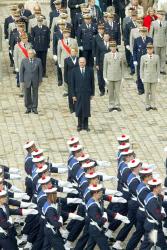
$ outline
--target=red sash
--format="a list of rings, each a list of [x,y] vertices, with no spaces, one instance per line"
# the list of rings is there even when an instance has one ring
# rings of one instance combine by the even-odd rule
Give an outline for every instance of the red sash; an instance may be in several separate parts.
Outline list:
[[[71,51],[70,47],[65,44],[63,38],[61,41],[63,47],[67,53],[67,54],[71,55]]]
[[[25,56],[27,59],[28,57],[28,53],[26,48],[22,47],[20,43],[18,43],[18,45],[21,50]]]

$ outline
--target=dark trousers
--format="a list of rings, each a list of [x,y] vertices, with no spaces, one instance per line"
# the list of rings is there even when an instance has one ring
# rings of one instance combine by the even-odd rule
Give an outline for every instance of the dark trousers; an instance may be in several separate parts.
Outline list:
[[[133,232],[132,236],[128,242],[126,249],[127,250],[131,250],[136,248],[139,242],[144,234],[144,227],[145,217],[145,213],[142,211],[138,210],[137,215],[137,220],[136,229],[134,233]]]
[[[47,237],[50,244],[50,247],[55,250],[65,250],[64,245],[63,239],[60,234],[59,232],[54,233],[51,229],[45,227],[45,228],[44,232],[46,237]]]
[[[36,57],[40,58],[42,63],[43,72],[43,76],[47,75],[46,74],[46,63],[47,55],[47,51],[36,51]]]
[[[40,226],[35,242],[33,244],[32,250],[41,250],[42,247],[44,242],[44,235],[45,237],[44,232],[45,223],[44,219],[40,218]]]
[[[75,247],[74,250],[79,250],[84,249],[88,241],[89,237],[89,222],[87,221],[85,221],[85,224],[83,232],[80,238],[79,238]]]
[[[24,94],[25,107],[29,110],[33,109],[37,109],[38,105],[38,87],[34,87],[31,83],[31,86],[28,88],[25,87],[25,96]]]
[[[87,65],[88,66],[93,67],[94,63],[93,55],[92,54],[92,50],[83,50],[82,52],[82,56],[85,57]]]
[[[6,236],[2,237],[0,235],[0,249],[7,250],[12,250],[10,249],[14,250],[18,250],[17,243],[17,241],[15,241],[11,238],[7,236],[6,238]]]
[[[19,72],[16,72],[16,81],[18,87],[20,83],[19,75]]]
[[[103,76],[103,65],[101,65],[100,67],[99,65],[99,70],[97,70],[97,76],[99,88],[100,92],[105,93],[105,82]]]
[[[109,248],[107,237],[105,236],[103,231],[99,231],[95,226],[90,225],[89,228],[89,239],[87,245],[86,250],[94,250],[96,245],[98,245],[99,249],[102,250],[110,250],[110,246]]]
[[[63,84],[62,71],[58,64],[59,63],[56,63],[56,67],[57,73],[58,84],[61,85]]]
[[[30,197],[30,201],[32,199],[33,195],[33,184],[31,179],[27,177],[26,176],[25,183],[26,191],[27,195],[31,196]]]
[[[125,224],[123,228],[121,229],[116,238],[117,241],[124,241],[128,235],[134,225],[136,225],[136,215],[138,207],[137,207],[133,205],[135,203],[132,203],[132,206],[131,203],[128,207],[128,218],[130,221],[130,223],[129,224]]]
[[[144,92],[144,86],[142,81],[140,77],[140,63],[139,61],[136,70],[137,68],[137,82],[136,80],[138,91]]]
[[[129,50],[125,47],[125,53],[126,59],[128,66],[129,68],[130,66],[130,56],[131,54]]]
[[[135,73],[135,69],[133,61],[133,57],[131,53],[130,54],[130,67],[131,73]]]
[[[68,92],[68,103],[70,111],[73,112],[75,111],[75,105],[73,101],[72,96],[70,92]]]
[[[11,66],[15,65],[14,64],[13,55],[14,54],[9,52],[9,57]]]
[[[88,117],[84,117],[80,116],[79,118],[78,116],[78,127],[83,129],[87,129],[88,127]]]
[[[27,241],[33,244],[35,242],[39,229],[40,225],[39,223],[40,215],[38,214],[36,215],[28,215],[26,218],[24,227],[22,231],[22,233],[28,235],[28,237]]]

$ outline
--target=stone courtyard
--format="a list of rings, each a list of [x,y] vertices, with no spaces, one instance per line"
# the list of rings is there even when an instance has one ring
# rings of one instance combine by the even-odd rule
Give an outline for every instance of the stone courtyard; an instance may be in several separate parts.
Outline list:
[[[144,99],[144,95],[140,96],[137,94],[135,80],[131,78],[126,69],[125,78],[121,91],[121,98],[122,112],[108,112],[108,96],[99,97],[98,87],[96,81],[96,94],[92,102],[92,116],[90,120],[90,132],[82,132],[78,133],[76,130],[76,119],[74,114],[70,114],[67,105],[67,99],[62,96],[63,92],[63,87],[58,87],[57,84],[54,62],[52,58],[52,44],[48,54],[47,71],[48,79],[44,79],[39,92],[39,114],[24,114],[25,110],[24,106],[23,99],[19,97],[20,91],[16,86],[15,76],[13,73],[13,69],[9,67],[8,48],[6,41],[3,39],[3,56],[2,60],[3,80],[0,85],[0,163],[19,168],[22,170],[22,181],[14,181],[19,186],[24,188],[24,157],[25,153],[23,149],[24,143],[29,140],[34,140],[39,147],[46,150],[46,155],[51,160],[55,162],[66,162],[68,155],[66,141],[71,135],[79,136],[86,152],[90,154],[91,158],[111,161],[111,167],[104,171],[109,174],[116,175],[116,160],[117,144],[116,137],[123,133],[129,134],[132,146],[138,158],[145,162],[153,163],[157,166],[157,170],[164,179],[165,175],[164,160],[165,158],[164,147],[167,146],[167,121],[166,117],[167,113],[167,76],[161,76],[161,80],[157,87],[157,105],[158,111],[145,112]],[[4,5],[2,0],[0,2],[0,22],[3,27],[4,18],[8,16],[9,11],[7,5]],[[42,7],[44,15],[48,16],[49,10],[49,6],[45,4]],[[112,188],[112,184],[107,184]],[[65,178],[64,175],[59,178]]]

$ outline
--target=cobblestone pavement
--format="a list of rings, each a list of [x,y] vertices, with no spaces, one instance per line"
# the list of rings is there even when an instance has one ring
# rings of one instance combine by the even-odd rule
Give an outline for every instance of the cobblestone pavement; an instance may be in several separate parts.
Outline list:
[[[51,55],[51,51],[49,51],[49,57],[47,65],[47,73],[49,78],[44,80],[39,92],[39,115],[29,114],[24,114],[25,110],[22,98],[19,97],[19,90],[16,86],[15,75],[12,73],[13,69],[9,67],[9,63],[7,45],[5,41],[3,41],[3,75],[3,81],[0,86],[0,162],[12,166],[16,166],[23,170],[24,151],[23,144],[28,140],[33,139],[39,147],[46,149],[46,153],[54,162],[66,162],[68,155],[66,141],[70,136],[75,135],[79,136],[83,145],[92,158],[111,161],[111,168],[105,171],[109,174],[116,174],[116,162],[115,157],[117,149],[117,144],[116,137],[122,133],[126,133],[130,135],[130,140],[137,155],[137,157],[144,161],[156,164],[161,175],[164,177],[165,171],[163,162],[165,155],[163,150],[167,143],[167,121],[166,117],[167,113],[167,88],[166,90],[167,81],[166,77],[162,76],[157,88],[157,105],[158,111],[145,112],[144,96],[138,96],[134,79],[127,78],[129,73],[126,71],[126,78],[123,84],[121,92],[121,98],[122,112],[109,113],[107,108],[108,96],[100,97],[98,92],[98,88],[96,85],[96,95],[92,102],[92,117],[90,120],[90,132],[76,132],[76,120],[75,115],[69,113],[66,98],[62,97],[63,87],[58,87],[55,72],[55,67]],[[0,6],[0,20],[2,24],[8,13],[8,8]],[[44,14],[49,11],[49,7],[43,6]],[[23,187],[23,182],[15,182],[19,185]],[[24,171],[22,171],[24,178]]]

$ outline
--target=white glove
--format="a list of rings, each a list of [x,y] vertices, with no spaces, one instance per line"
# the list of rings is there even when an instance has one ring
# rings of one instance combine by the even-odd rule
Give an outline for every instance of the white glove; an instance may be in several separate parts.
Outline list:
[[[58,173],[63,174],[61,173],[65,173],[69,170],[66,168],[58,168]]]
[[[9,50],[9,53],[12,54],[12,50]]]
[[[105,83],[107,84],[108,82],[107,78],[104,78]],[[98,165],[100,166],[99,163]],[[98,164],[98,161],[97,162]]]
[[[158,83],[160,83],[160,79],[158,79]]]
[[[28,202],[25,202],[21,201],[20,208],[34,208],[34,209],[38,206],[34,203]]]
[[[79,8],[79,7],[78,3],[76,6],[75,4],[75,8]]]
[[[119,220],[126,224],[129,224],[130,223],[129,219],[125,216],[121,215],[122,214],[117,213],[114,219]]]
[[[96,57],[94,57],[94,62],[96,62]]]
[[[11,191],[19,193],[23,193],[23,191],[15,186],[13,184],[12,187],[10,189]]]
[[[103,181],[113,180],[116,181],[118,180],[118,178],[114,176],[108,176],[110,175],[106,176],[108,175],[102,175],[103,179]]]
[[[73,213],[69,213],[69,217],[68,215],[69,219],[70,219],[82,221],[84,220],[84,218],[78,215]]]
[[[22,215],[25,216],[30,215],[34,215],[38,214],[38,211],[34,209],[22,209]]]
[[[57,55],[53,55],[53,58],[56,63],[57,61]]]
[[[9,173],[12,174],[18,174],[20,170],[17,168],[9,168]],[[16,69],[15,70],[17,73]]]
[[[31,198],[25,193],[14,193],[14,198],[19,199],[23,199],[28,200]]]
[[[161,214],[165,215],[163,216],[166,217],[166,213],[164,207],[162,207],[161,210]]]
[[[13,221],[12,216],[9,216],[8,222],[12,224],[13,224]]]
[[[63,187],[63,193],[67,193],[78,194],[78,191],[77,190],[73,188]]]
[[[134,66],[137,66],[139,64],[137,63],[139,62],[135,61],[133,62]]]
[[[112,198],[111,202],[116,203],[127,203],[127,200],[121,197],[112,197]]]
[[[105,189],[105,195],[111,195],[122,196],[122,193],[120,191],[109,189]]]
[[[73,203],[71,204],[77,204],[82,203],[82,199],[78,198],[67,198],[67,204]]]
[[[126,45],[126,49],[129,50],[130,50],[130,46],[128,45]]]
[[[18,74],[19,70],[18,68],[17,68],[15,68],[15,72],[17,72]]]
[[[79,50],[83,51],[83,46],[81,46],[80,45]]]
[[[60,216],[58,221],[63,225],[63,220],[62,216]]]
[[[111,163],[107,161],[102,161],[98,160],[96,161],[98,166],[101,167],[102,167],[106,168],[111,166]],[[108,82],[107,78],[103,79],[106,81],[104,82]]]
[[[106,221],[103,226],[106,230],[109,226],[109,223],[110,222]]]
[[[8,44],[9,40],[9,39],[5,39],[5,40]]]
[[[21,176],[17,174],[10,174],[10,180],[16,180],[21,179]]]
[[[163,201],[167,201],[167,194],[165,197],[164,195]]]
[[[61,64],[59,64],[59,68],[61,68]]]
[[[104,212],[102,217],[106,219],[108,222],[108,216],[106,212]]]
[[[68,166],[63,163],[56,163],[52,162],[52,167],[61,168],[68,168],[66,167]]]
[[[61,187],[65,187],[72,188],[73,187],[72,183],[65,181],[59,180],[58,182],[58,186]]]

